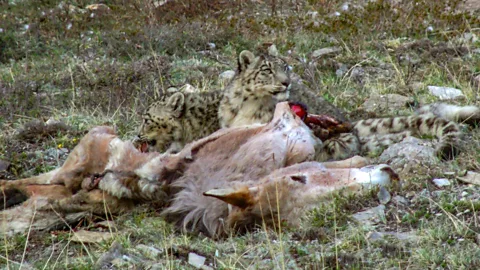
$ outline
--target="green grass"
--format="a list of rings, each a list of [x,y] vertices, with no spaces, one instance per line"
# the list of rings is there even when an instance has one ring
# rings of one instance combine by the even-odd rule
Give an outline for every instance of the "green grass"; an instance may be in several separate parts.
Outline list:
[[[72,150],[85,131],[96,125],[107,124],[115,126],[121,137],[128,139],[135,135],[140,113],[163,89],[188,83],[202,90],[221,87],[216,80],[219,73],[236,67],[236,55],[242,50],[263,51],[266,43],[274,43],[282,55],[290,54],[290,64],[305,83],[335,105],[355,113],[371,94],[397,93],[428,103],[437,100],[428,93],[427,85],[461,88],[467,99],[461,103],[479,105],[477,88],[471,78],[479,72],[480,54],[469,53],[457,55],[450,52],[431,54],[446,49],[467,46],[469,51],[480,48],[480,43],[459,44],[458,40],[465,32],[480,36],[480,13],[445,12],[445,1],[418,0],[400,7],[392,7],[389,1],[371,1],[361,7],[353,3],[347,12],[339,10],[344,1],[298,1],[298,9],[288,1],[278,1],[277,15],[272,17],[270,2],[222,8],[216,13],[203,10],[166,22],[162,14],[156,14],[148,1],[104,1],[111,9],[109,13],[92,15],[84,7],[95,2],[86,0],[68,1],[74,8],[55,0],[0,2],[0,94],[0,159],[10,161],[8,173],[0,172],[0,178],[21,178],[47,171],[59,165],[58,160],[46,160],[44,150],[62,147]],[[24,261],[39,269],[91,269],[95,261],[117,240],[131,260],[116,261],[122,267],[146,268],[155,264],[162,269],[195,269],[187,263],[188,252],[194,252],[207,258],[207,263],[216,269],[244,269],[248,267],[263,269],[361,269],[414,268],[477,269],[480,264],[478,244],[479,187],[468,187],[451,179],[453,186],[445,189],[440,196],[430,195],[438,190],[430,181],[448,171],[480,170],[479,130],[469,131],[468,148],[453,162],[446,162],[435,168],[418,167],[401,174],[402,184],[391,189],[392,196],[403,196],[411,202],[408,206],[386,204],[386,221],[376,224],[376,231],[411,232],[417,237],[409,242],[392,238],[374,241],[369,238],[372,229],[353,222],[352,214],[379,205],[375,192],[360,196],[332,197],[330,203],[321,204],[307,215],[300,228],[282,228],[281,232],[265,228],[243,235],[234,235],[225,239],[213,240],[200,235],[180,233],[147,205],[115,218],[116,237],[103,242],[84,246],[71,241],[72,231],[53,234],[42,232],[3,238],[0,247],[0,264],[17,270],[26,247]],[[79,134],[62,133],[33,142],[18,141],[14,135],[27,121],[50,118],[62,121]],[[314,50],[331,46],[343,47],[342,53],[314,60],[309,57]],[[156,258],[148,257],[137,248],[140,244],[154,247],[162,252]],[[351,75],[355,69],[363,69],[363,76]],[[309,10],[319,12],[315,19],[306,14]],[[341,77],[335,72],[343,67],[347,70]],[[416,82],[426,87],[413,91]],[[429,46],[423,48],[421,40],[429,40]],[[51,253],[38,252],[55,246]],[[208,43],[215,43],[215,50],[208,49]],[[459,1],[451,1],[453,11]],[[473,195],[463,199],[463,191]]]

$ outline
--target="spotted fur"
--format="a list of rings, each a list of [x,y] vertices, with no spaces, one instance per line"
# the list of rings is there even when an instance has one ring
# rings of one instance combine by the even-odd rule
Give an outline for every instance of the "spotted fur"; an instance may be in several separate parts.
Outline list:
[[[390,145],[399,142],[409,136],[431,136],[435,137],[437,141],[436,148],[437,154],[444,159],[451,159],[459,153],[458,142],[461,136],[461,132],[457,122],[473,125],[478,125],[480,117],[480,109],[475,106],[458,106],[441,103],[437,103],[424,106],[418,109],[415,115],[361,120],[353,123],[353,133],[343,134],[324,143],[324,148],[317,159],[321,160],[342,159],[359,154],[374,153],[378,153]]]
[[[238,63],[238,69],[235,76],[225,90],[194,93],[186,93],[176,92],[170,96],[168,92],[157,101],[150,105],[142,116],[142,123],[139,129],[136,143],[148,142],[153,150],[157,151],[178,152],[185,144],[206,136],[223,127],[232,127],[260,123],[267,123],[272,119],[275,106],[278,102],[287,100],[290,81],[288,74],[283,69],[287,67],[267,60],[264,56],[256,57],[250,51],[242,51],[239,56]]]
[[[136,143],[147,142],[154,151],[174,153],[179,151],[188,143],[206,136],[216,131],[220,128],[217,116],[218,107],[222,96],[222,91],[209,91],[211,92],[189,93],[176,92],[170,95],[165,94],[158,100],[150,105],[142,115],[142,123],[139,129]]]
[[[344,113],[299,83],[291,83],[288,67],[284,62],[262,56],[256,56],[249,51],[243,51],[239,54],[236,74],[224,91],[177,94],[164,98],[151,105],[143,117],[144,121],[139,133],[139,138],[150,142],[156,151],[163,151],[170,145],[169,151],[178,151],[187,143],[205,136],[222,127],[232,127],[255,124],[265,124],[272,119],[275,106],[278,102],[289,100],[306,103],[311,113],[331,115],[341,121],[346,121]],[[324,142],[322,151],[317,152],[316,160],[320,161],[344,159],[355,155],[371,153],[379,153],[385,148],[410,136],[433,136],[438,140],[437,151],[442,158],[451,158],[458,152],[457,141],[461,133],[456,122],[478,123],[480,118],[480,109],[474,106],[462,107],[440,103],[425,106],[419,109],[416,115],[387,118],[361,120],[353,123],[353,132],[342,134]]]
[[[224,91],[224,95],[218,110],[218,115],[221,127],[231,127],[255,124],[259,123],[263,124],[268,122],[272,119],[275,106],[278,102],[286,101],[289,96],[290,79],[287,71],[288,65],[279,65],[269,60],[263,55],[256,57],[252,52],[244,50],[240,53],[238,59],[238,67],[234,78]]]

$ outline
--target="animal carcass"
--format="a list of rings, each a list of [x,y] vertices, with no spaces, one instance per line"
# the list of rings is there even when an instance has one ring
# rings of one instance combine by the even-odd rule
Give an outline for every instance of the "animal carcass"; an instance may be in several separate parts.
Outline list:
[[[322,143],[300,119],[290,109],[288,103],[279,103],[273,119],[269,124],[233,128],[220,130],[209,136],[189,144],[177,154],[143,153],[136,149],[131,142],[120,140],[109,127],[95,127],[82,139],[69,156],[63,166],[51,172],[28,179],[0,182],[7,203],[14,193],[24,195],[29,199],[17,206],[13,200],[0,215],[3,233],[25,232],[31,222],[36,229],[49,229],[65,220],[72,221],[89,212],[98,214],[117,213],[128,210],[136,204],[147,201],[165,204],[163,214],[184,229],[204,232],[211,236],[218,236],[230,231],[251,228],[260,222],[268,224],[282,220],[294,225],[305,210],[317,204],[318,200],[340,190],[357,191],[376,185],[388,184],[397,175],[386,165],[371,166],[360,169],[352,168],[366,165],[365,160],[359,157],[339,162],[323,163],[311,162]]]

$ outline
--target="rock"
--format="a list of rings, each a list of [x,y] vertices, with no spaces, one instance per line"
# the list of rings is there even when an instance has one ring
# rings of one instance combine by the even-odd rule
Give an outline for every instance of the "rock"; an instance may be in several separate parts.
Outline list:
[[[374,231],[375,232],[369,232],[367,235],[367,239],[373,241],[377,241],[383,239],[383,234],[382,234],[378,232]]]
[[[472,172],[473,171],[468,171],[466,175],[462,177],[457,177],[458,180],[469,184],[480,185],[480,173]]]
[[[366,100],[362,106],[366,112],[373,112],[382,113],[389,112],[406,109],[407,105],[413,102],[413,98],[406,97],[401,95],[395,94],[378,95],[374,94],[370,98]]]
[[[105,220],[105,221],[98,222],[94,224],[94,227],[99,227],[110,228],[115,229],[116,225],[114,221],[109,220]]]
[[[365,77],[368,75],[364,68],[360,66],[357,66],[352,68],[349,75],[351,80],[358,83],[363,84],[364,80],[365,82]]]
[[[84,7],[90,11],[102,12],[106,12],[110,11],[110,9],[107,5],[103,4],[91,4]]]
[[[414,92],[416,93],[421,91],[425,88],[425,84],[421,82],[412,82],[409,86],[413,91]]]
[[[206,258],[204,257],[191,252],[188,255],[188,263],[193,266],[200,269],[204,264],[206,260]]]
[[[184,92],[185,93],[197,93],[201,91],[197,88],[189,84],[186,84],[182,86],[179,90]]]
[[[437,178],[432,180],[434,184],[438,187],[441,187],[450,186],[451,184],[449,180],[445,178]]]
[[[157,262],[152,264],[146,265],[146,269],[153,270],[158,270],[169,269],[166,267],[172,265],[167,262],[165,263]]]
[[[138,250],[146,256],[152,259],[155,259],[159,257],[163,252],[163,251],[158,249],[154,247],[141,244],[140,244],[136,246],[137,251]]]
[[[68,154],[60,149],[52,148],[48,148],[50,149],[46,149],[43,153],[43,156],[48,158],[52,160],[56,160],[57,158],[61,158],[67,155]]]
[[[134,267],[134,263],[130,257],[126,255],[124,255],[120,258],[116,258],[111,261],[113,268],[106,268],[109,269],[135,269]]]
[[[275,57],[277,57],[279,55],[277,47],[273,44],[272,45],[268,47],[268,55]]]
[[[436,151],[433,147],[433,143],[429,142],[413,137],[407,137],[402,141],[398,143],[392,145],[383,151],[378,160],[379,163],[385,163],[390,165],[393,169],[403,168],[405,165],[410,164],[413,166],[420,164],[427,166],[432,166],[438,164],[439,161],[436,155]]]
[[[313,58],[318,58],[324,56],[335,54],[337,54],[342,51],[342,48],[340,47],[326,47],[328,48],[324,48],[313,51],[312,55],[310,56]]]
[[[381,204],[386,204],[391,200],[391,196],[387,189],[383,186],[381,186],[379,192],[378,191],[377,196]]]
[[[392,201],[397,204],[401,204],[405,206],[408,206],[409,205],[409,201],[404,197],[398,195],[394,197],[393,197]]]
[[[460,38],[458,38],[459,43],[463,44],[470,43],[475,43],[479,40],[477,36],[473,33],[467,32],[468,33],[464,33]]]
[[[0,159],[0,171],[6,171],[9,167],[11,164],[10,162],[3,160]]]
[[[412,241],[418,239],[417,235],[413,232],[382,232],[372,231],[374,232],[370,232],[367,236],[368,239],[372,241],[377,241],[382,239],[386,236],[391,236],[398,239],[398,240],[405,241]]]
[[[224,85],[229,83],[233,78],[235,75],[235,71],[231,70],[229,70],[222,72],[219,76],[219,82]]]
[[[168,88],[167,88],[166,92],[169,93],[174,93],[180,90],[177,89],[179,88],[174,87],[170,87]]]
[[[52,118],[50,118],[44,123],[48,126],[61,125],[66,125],[63,122],[56,120]]]
[[[310,18],[314,19],[318,16],[318,12],[316,11],[308,11],[306,15],[312,17]]]
[[[431,94],[437,97],[441,100],[463,99],[465,98],[465,97],[461,90],[454,88],[445,87],[433,86],[427,86],[427,87]]]
[[[432,194],[432,198],[441,198],[445,192],[444,190],[435,190],[437,191],[433,191]]]
[[[78,13],[82,14],[86,13],[86,10],[85,10],[73,5],[68,5],[68,8],[69,12],[73,14]]]
[[[335,73],[336,73],[336,77],[338,78],[342,78],[348,71],[348,66],[343,64],[342,63],[338,69],[337,69]]]
[[[374,222],[373,223],[377,223],[381,221],[385,220],[385,206],[383,205],[379,205],[379,206],[360,212],[353,214],[352,217],[360,223],[363,224],[368,225],[372,225],[372,220]]]
[[[110,269],[109,265],[110,266],[112,265],[112,261],[118,258],[122,257],[124,251],[122,246],[118,241],[114,241],[111,246],[109,250],[106,253],[102,254],[95,264],[94,268],[97,269]]]
[[[93,231],[79,230],[73,235],[72,240],[73,242],[94,243],[99,243],[105,240],[112,238],[115,234],[108,232],[97,232]]]
[[[207,43],[208,48],[211,50],[217,49],[216,48],[216,44],[214,43]]]
[[[480,74],[472,78],[472,80],[474,87],[478,88],[479,90],[480,88]]]

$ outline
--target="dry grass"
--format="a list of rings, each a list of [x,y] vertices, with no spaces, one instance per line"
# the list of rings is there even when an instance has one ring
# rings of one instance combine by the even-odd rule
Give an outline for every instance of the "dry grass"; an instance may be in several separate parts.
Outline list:
[[[402,1],[398,6],[392,1],[354,1],[344,10],[344,1],[232,1],[230,6],[218,8],[222,1],[200,2],[200,7],[181,6],[169,9],[154,9],[154,2],[137,0],[107,1],[110,11],[103,13],[87,11],[85,7],[94,2],[83,0],[66,2],[25,0],[0,2],[0,125],[0,159],[11,162],[8,172],[0,172],[0,177],[19,178],[47,171],[59,165],[65,157],[48,158],[46,150],[62,148],[72,149],[83,132],[96,125],[108,123],[116,126],[120,135],[125,138],[133,137],[139,112],[166,88],[189,83],[201,89],[218,88],[217,77],[222,71],[235,68],[235,55],[242,49],[263,51],[266,43],[274,43],[282,55],[289,55],[294,71],[325,98],[348,111],[356,111],[372,93],[395,93],[413,97],[415,101],[430,102],[435,100],[426,89],[426,84],[461,88],[466,97],[464,104],[479,104],[480,90],[472,79],[480,74],[480,43],[468,40],[469,35],[480,35],[479,13],[462,13],[456,7],[462,1]],[[70,241],[76,229],[69,227],[57,234],[31,231],[28,235],[2,238],[0,263],[13,270],[28,265],[40,269],[91,269],[95,261],[116,241],[120,243],[128,257],[116,261],[118,269],[133,268],[188,269],[187,258],[190,251],[207,257],[207,263],[216,269],[244,269],[249,267],[263,269],[367,269],[408,268],[479,269],[479,188],[458,183],[452,179],[453,185],[440,191],[430,183],[432,179],[453,171],[480,170],[480,132],[468,130],[468,148],[454,161],[444,163],[437,168],[415,168],[403,177],[403,185],[390,190],[392,194],[408,198],[409,206],[389,203],[386,208],[386,219],[374,228],[359,225],[352,221],[352,214],[378,204],[375,193],[349,198],[334,197],[331,204],[320,206],[306,218],[301,228],[284,228],[280,222],[275,229],[260,228],[255,232],[216,241],[201,236],[180,233],[158,216],[156,211],[143,206],[128,214],[115,218],[116,237],[103,243],[81,245]],[[75,133],[60,133],[32,142],[19,141],[14,134],[24,124],[32,119],[60,119],[73,129]],[[370,240],[371,230],[397,232],[416,232],[413,242],[394,239]],[[342,46],[342,54],[312,60],[311,51],[329,46]],[[139,248],[140,243],[160,250],[153,258]],[[82,227],[92,223],[95,219],[82,221]]]

